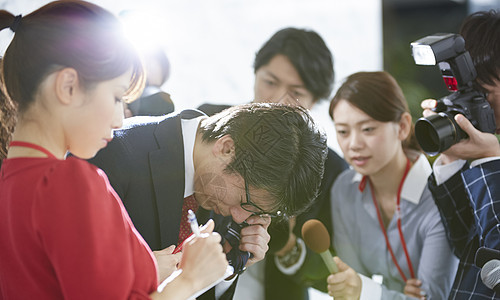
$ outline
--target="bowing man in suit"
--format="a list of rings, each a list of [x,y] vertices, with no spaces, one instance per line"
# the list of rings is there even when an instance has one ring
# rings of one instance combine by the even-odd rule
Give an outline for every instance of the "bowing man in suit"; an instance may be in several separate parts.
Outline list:
[[[329,273],[320,257],[305,247],[301,234],[302,225],[309,219],[319,219],[332,233],[332,225],[330,203],[330,190],[337,176],[349,166],[333,149],[329,149],[319,194],[313,207],[290,222],[272,222],[269,229],[271,237],[270,248],[263,262],[252,266],[239,281],[236,293],[239,299],[278,299],[301,300],[308,299],[307,287],[312,286],[326,292],[325,280]],[[311,109],[318,102],[329,97],[334,81],[334,74],[332,54],[319,34],[311,30],[288,27],[278,31],[257,51],[254,62],[255,81],[254,86],[254,102],[262,102],[281,103]],[[231,106],[210,104],[206,103],[197,108],[210,116]]]
[[[194,196],[201,224],[208,218],[214,218],[221,236],[227,236],[227,223],[218,216],[228,216],[241,227],[239,246],[232,248],[224,244],[224,250],[230,254],[235,249],[249,254],[243,266],[249,266],[265,257],[270,237],[267,231],[272,216],[290,217],[300,213],[308,208],[317,195],[322,176],[327,149],[325,136],[316,126],[305,109],[281,104],[261,104],[256,103],[233,107],[211,117],[207,117],[200,112],[192,110],[160,117],[136,117],[127,119],[122,129],[115,131],[115,138],[91,161],[106,172],[112,185],[122,200],[135,226],[153,250],[160,250],[180,243],[183,231],[181,219],[190,195]],[[228,287],[220,284],[202,296],[207,298],[231,299],[235,284]],[[240,255],[227,260],[241,260]],[[161,259],[172,255],[166,254],[156,258]]]

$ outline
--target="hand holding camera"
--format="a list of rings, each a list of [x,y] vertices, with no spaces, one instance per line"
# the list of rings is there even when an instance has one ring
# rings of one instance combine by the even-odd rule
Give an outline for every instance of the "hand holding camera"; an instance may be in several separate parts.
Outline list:
[[[469,137],[452,146],[447,150],[442,153],[441,158],[443,163],[446,164],[458,159],[476,159],[495,156],[500,156],[500,145],[495,135],[488,133],[481,132],[474,127],[470,121],[461,114],[458,114],[453,118],[458,125]],[[436,114],[435,109],[437,101],[432,99],[428,99],[421,102],[421,106],[424,110],[423,113],[424,119]]]
[[[434,65],[438,64],[447,87],[452,93],[436,101],[432,104],[423,102],[422,107],[427,110],[423,118],[419,119],[415,125],[415,131],[418,142],[424,151],[431,156],[445,151],[468,137],[468,141],[462,142],[462,147],[457,147],[449,153],[451,158],[478,158],[489,156],[498,151],[498,142],[493,134],[488,134],[495,132],[496,126],[494,113],[483,92],[478,89],[475,82],[477,74],[470,55],[465,49],[465,41],[459,34],[438,33],[423,38],[411,43],[412,52],[416,65]],[[495,146],[489,142],[495,140]]]

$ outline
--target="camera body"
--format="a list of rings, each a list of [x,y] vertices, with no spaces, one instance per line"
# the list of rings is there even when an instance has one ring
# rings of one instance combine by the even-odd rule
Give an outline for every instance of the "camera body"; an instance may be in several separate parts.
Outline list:
[[[444,151],[469,136],[455,123],[454,116],[461,113],[471,122],[474,127],[483,132],[494,133],[496,128],[494,113],[482,92],[476,89],[474,81],[477,75],[470,55],[465,49],[465,41],[460,35],[448,33],[438,33],[423,38],[411,43],[413,57],[417,65],[433,65],[438,64],[447,87],[452,93],[438,100],[434,110],[437,114],[417,120],[415,127],[415,134],[422,149],[429,155],[435,155]]]

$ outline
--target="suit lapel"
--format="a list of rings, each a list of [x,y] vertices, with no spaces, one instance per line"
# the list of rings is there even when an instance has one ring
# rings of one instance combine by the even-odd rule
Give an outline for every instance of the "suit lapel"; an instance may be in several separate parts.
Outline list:
[[[159,148],[160,149],[149,152],[149,161],[154,189],[159,223],[161,244],[162,249],[178,242],[178,238],[183,205],[185,182],[184,147],[182,134],[181,119],[189,119],[202,115],[200,112],[192,110],[186,110],[177,115],[166,119],[160,122],[155,130],[154,135]]]
[[[149,160],[157,207],[160,232],[161,245],[163,249],[173,244],[177,244],[184,193],[184,155],[182,133],[180,122],[180,115],[160,122],[154,133],[159,149],[149,153]]]

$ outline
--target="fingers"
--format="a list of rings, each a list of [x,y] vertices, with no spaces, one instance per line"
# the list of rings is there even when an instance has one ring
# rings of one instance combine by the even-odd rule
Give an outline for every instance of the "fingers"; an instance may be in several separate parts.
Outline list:
[[[262,226],[256,225],[253,225],[242,228],[240,233],[241,239],[240,243],[252,243],[261,245],[262,244],[267,244],[270,240],[270,236],[266,229]]]
[[[420,299],[426,299],[426,295],[425,291],[421,289],[422,282],[419,279],[413,278],[407,280],[406,284],[403,291],[405,295]]]
[[[437,103],[436,100],[432,99],[426,99],[421,102],[421,107],[424,109],[423,114],[424,117],[428,117],[431,115],[435,114],[436,113],[432,110],[436,107]]]
[[[182,253],[171,254],[175,250],[175,246],[171,246],[166,248],[158,251],[153,251],[155,257],[157,262],[158,268],[158,275],[161,280],[163,280],[172,274],[177,268],[177,266],[180,261],[182,257]]]
[[[464,131],[470,136],[471,136],[475,135],[478,131],[471,123],[470,121],[461,114],[457,114],[454,118],[457,123],[463,131]]]
[[[332,285],[334,287],[333,290],[336,291],[342,290],[344,288],[346,279],[347,279],[348,274],[345,272],[351,268],[336,256],[333,258],[339,270],[338,272],[329,276],[328,275],[327,281],[328,285]]]
[[[436,107],[437,101],[434,99],[426,99],[421,102],[421,108],[426,109],[432,109]]]
[[[193,235],[193,238],[189,240],[188,239],[188,244],[192,245],[196,243],[201,244],[207,243],[211,243],[220,244],[221,238],[220,234],[216,232],[213,232],[209,233],[204,233],[199,236],[195,237]],[[221,247],[221,252],[222,250],[222,245]]]
[[[200,227],[200,232],[203,233],[209,233],[213,232],[215,225],[214,221],[211,218],[206,224]]]
[[[185,263],[185,260],[198,260],[202,258],[197,256],[199,255],[203,256],[203,253],[208,252],[210,250],[223,254],[222,247],[220,244],[221,236],[215,232],[209,233],[204,233],[201,235],[185,242],[181,264],[181,265]]]
[[[482,132],[476,129],[467,118],[460,114],[457,114],[454,119],[462,130],[467,133],[469,138],[465,139],[454,145],[444,152],[445,158],[450,157],[449,161],[460,158],[463,159],[471,159],[471,160],[488,157],[500,156],[500,145],[497,138],[494,134]]]
[[[412,285],[410,286],[420,287],[422,283],[421,280],[420,280],[416,278],[411,278],[406,281],[406,285]]]
[[[153,251],[153,253],[157,259],[160,257],[164,257],[168,255],[170,257],[173,259],[175,259],[180,260],[181,254],[181,253],[172,254],[175,249],[175,245],[172,245],[168,247],[161,250],[155,251]]]
[[[172,245],[168,247],[158,251],[154,251],[152,252],[157,252],[165,254],[172,254],[173,250],[174,252],[175,246],[176,245]]]
[[[187,244],[188,243],[194,243],[196,239],[207,238],[214,239],[219,242],[220,242],[222,238],[221,237],[219,233],[215,232],[203,232],[198,236],[196,236],[193,234],[186,239],[183,243],[183,245]],[[213,230],[213,229],[214,228],[210,229]]]
[[[200,236],[204,236],[213,234],[214,233],[213,231],[215,227],[215,224],[213,220],[211,219],[209,219],[205,225],[199,227],[200,231]],[[192,242],[196,237],[194,233],[188,237],[184,242],[183,240],[183,245],[189,242]],[[220,237],[217,233],[217,235],[219,239],[220,242]]]
[[[345,271],[351,268],[350,267],[350,266],[345,263],[337,256],[333,257],[334,261],[337,265],[337,268],[338,266],[340,273],[341,271]]]
[[[209,234],[209,237],[213,240],[214,240],[218,243],[220,244],[222,238],[221,238],[220,234],[216,232],[213,232]]]
[[[242,251],[247,251],[253,254],[253,258],[249,260],[248,266],[254,263],[263,259],[265,255],[269,248],[268,244],[270,240],[270,236],[264,226],[259,224],[260,225],[253,225],[242,228],[240,235],[240,244],[239,249]]]
[[[271,217],[267,215],[261,215],[257,216],[253,216],[249,217],[246,221],[249,225],[260,225],[265,228],[264,229],[268,230],[267,229],[271,223]]]
[[[336,286],[335,290],[339,290],[342,289],[337,287],[343,287],[345,284],[346,277],[346,273],[344,272],[339,271],[338,273],[332,274],[327,277],[327,281],[328,285]]]
[[[194,289],[199,289],[204,287],[218,279],[225,273],[228,263],[225,255],[220,244],[220,235],[216,233],[205,233],[200,236],[195,238],[187,243],[184,248],[184,251],[180,266],[184,270],[180,276],[186,277],[189,283],[190,282],[198,286]]]
[[[356,283],[356,281],[351,279],[351,275],[345,271],[329,275],[327,279],[328,287],[327,285],[328,290],[328,294],[336,299],[359,299],[359,295],[361,291],[361,282],[359,279],[359,284]]]
[[[289,226],[290,232],[293,232],[293,230],[296,224],[296,218],[297,217],[293,216],[288,219],[289,223]]]
[[[341,260],[337,257],[334,257],[334,260],[338,266],[339,272],[329,275],[327,279],[328,287],[328,293],[336,299],[359,299],[361,291],[361,279],[357,273],[351,268]]]
[[[336,298],[341,297],[340,295],[346,288],[345,278],[341,279],[341,274],[337,273],[328,277],[328,284],[327,288],[328,290],[328,294]]]
[[[404,293],[405,294],[409,296],[419,298],[420,296],[420,291],[421,281],[417,279],[409,279],[407,281],[403,291]]]

